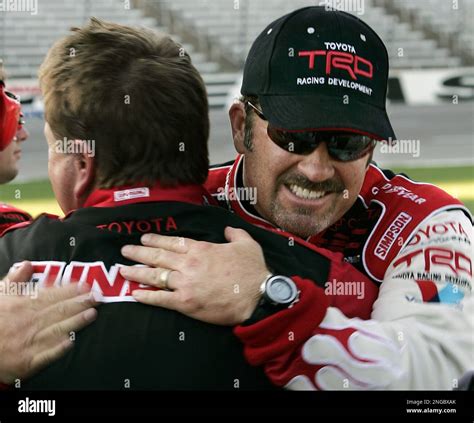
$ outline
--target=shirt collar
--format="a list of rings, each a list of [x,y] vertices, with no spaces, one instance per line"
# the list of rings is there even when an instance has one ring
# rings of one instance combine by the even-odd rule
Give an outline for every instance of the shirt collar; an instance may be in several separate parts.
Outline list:
[[[157,182],[155,185],[138,184],[134,185],[116,187],[109,189],[97,189],[91,193],[85,202],[83,207],[116,207],[125,205],[149,202],[181,202],[199,205],[216,205],[215,201],[212,197],[202,185],[181,185],[174,187],[163,187]]]

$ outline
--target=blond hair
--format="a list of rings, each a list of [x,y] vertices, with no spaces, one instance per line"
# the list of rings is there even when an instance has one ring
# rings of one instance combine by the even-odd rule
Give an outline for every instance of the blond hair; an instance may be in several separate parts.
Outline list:
[[[39,71],[40,83],[45,103],[45,118],[57,139],[95,140],[96,186],[104,188],[138,182],[154,183],[159,180],[162,185],[191,184],[202,184],[207,178],[209,161],[207,144],[209,133],[208,102],[204,82],[185,51],[168,36],[146,29],[137,29],[92,18],[89,24],[81,28],[72,28],[73,33],[56,42],[50,50]]]

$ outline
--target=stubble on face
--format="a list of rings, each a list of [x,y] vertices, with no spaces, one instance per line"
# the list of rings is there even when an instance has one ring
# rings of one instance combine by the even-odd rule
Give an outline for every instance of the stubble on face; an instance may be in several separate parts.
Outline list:
[[[268,138],[266,124],[258,119],[246,136],[251,136],[253,150],[246,149],[244,167],[244,186],[257,188],[257,199],[254,207],[261,216],[274,225],[288,232],[303,238],[319,234],[335,223],[345,215],[355,203],[363,183],[368,164],[372,156],[371,152],[367,155],[355,161],[346,163],[335,162],[330,164],[334,169],[333,175],[324,180],[316,182],[309,179],[297,169],[301,156],[291,154],[277,146]],[[326,204],[321,204],[317,206],[309,200],[307,207],[303,201],[291,201],[291,195],[286,192],[282,194],[282,190],[290,190],[292,184],[298,187],[312,191],[331,193]]]
[[[275,188],[272,194],[270,205],[270,212],[271,220],[279,227],[290,233],[306,238],[321,232],[326,229],[336,221],[340,216],[337,215],[338,206],[342,201],[346,201],[343,197],[345,190],[345,186],[343,182],[337,178],[317,183],[312,182],[303,176],[293,173],[287,173],[279,177],[276,182]],[[315,210],[310,204],[306,207],[300,205],[289,208],[284,206],[278,199],[278,193],[284,186],[288,187],[293,184],[314,191],[318,191],[331,192],[334,197],[329,205],[322,210]]]

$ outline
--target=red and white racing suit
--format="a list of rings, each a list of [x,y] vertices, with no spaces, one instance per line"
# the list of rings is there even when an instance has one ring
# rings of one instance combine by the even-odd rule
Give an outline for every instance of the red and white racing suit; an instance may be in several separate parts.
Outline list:
[[[403,175],[396,175],[371,164],[368,168],[364,183],[357,201],[344,217],[322,233],[309,237],[308,242],[344,255],[345,260],[366,273],[379,288],[370,319],[347,317],[332,303],[317,301],[323,289],[297,277],[293,278],[301,290],[300,301],[293,306],[255,323],[236,327],[234,331],[244,344],[246,357],[251,364],[264,366],[268,377],[277,385],[296,390],[367,389],[431,389],[450,390],[457,387],[458,379],[467,371],[474,368],[474,303],[472,295],[472,252],[473,232],[471,215],[463,204],[434,185],[412,181]],[[259,216],[246,195],[242,180],[243,156],[238,156],[236,162],[212,169],[206,187],[221,204],[251,223],[273,229],[273,225]],[[346,294],[352,289],[356,294],[357,280],[352,284],[327,281],[325,292],[327,296]]]

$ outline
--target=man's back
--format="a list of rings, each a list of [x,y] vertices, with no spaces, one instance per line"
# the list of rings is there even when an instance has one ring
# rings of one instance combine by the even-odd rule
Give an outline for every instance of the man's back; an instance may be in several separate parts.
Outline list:
[[[158,202],[127,205],[113,208],[91,207],[78,210],[62,221],[43,216],[28,227],[11,231],[0,240],[0,250],[4,259],[0,265],[0,272],[5,272],[11,264],[27,259],[34,262],[37,280],[43,285],[60,284],[62,279],[72,279],[93,284],[95,291],[99,290],[105,303],[100,306],[97,321],[90,327],[76,334],[75,346],[65,357],[23,385],[27,389],[120,389],[129,387],[133,389],[271,389],[262,369],[249,366],[243,357],[241,344],[229,328],[202,323],[175,312],[132,302],[131,291],[137,288],[137,284],[127,282],[120,275],[117,264],[130,264],[120,255],[120,248],[127,243],[139,244],[139,237],[145,232],[155,232],[215,242],[225,242],[223,233],[226,226],[243,227],[262,245],[269,268],[274,272],[310,278],[322,285],[328,280],[329,261],[303,246],[290,242],[286,238],[249,225],[220,208],[177,202]]]

